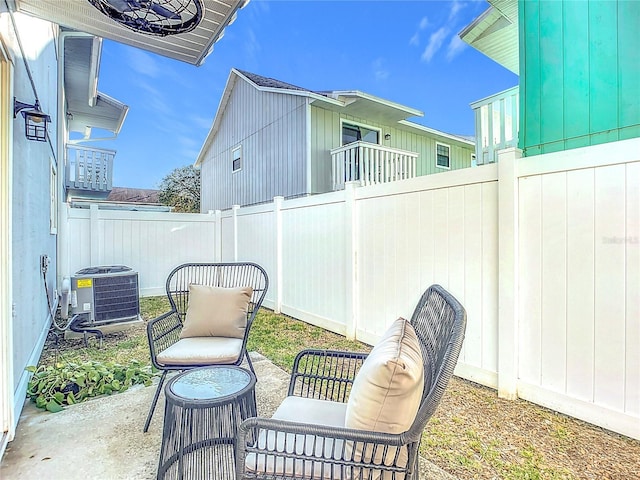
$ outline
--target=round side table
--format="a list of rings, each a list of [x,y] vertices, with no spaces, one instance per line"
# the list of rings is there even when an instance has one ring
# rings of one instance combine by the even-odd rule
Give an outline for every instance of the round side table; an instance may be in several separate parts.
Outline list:
[[[235,474],[235,445],[237,434],[237,426],[245,419],[256,415],[255,385],[256,379],[252,372],[236,366],[210,366],[189,370],[172,378],[165,387],[166,400],[163,433],[157,477],[159,479],[233,479]]]

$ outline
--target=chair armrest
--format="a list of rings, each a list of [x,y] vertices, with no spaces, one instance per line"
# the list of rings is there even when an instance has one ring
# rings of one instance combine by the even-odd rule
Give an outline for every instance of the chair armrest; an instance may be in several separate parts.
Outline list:
[[[173,310],[147,322],[147,334],[150,350],[151,361],[154,367],[162,370],[162,366],[158,364],[156,360],[157,354],[163,351],[175,343],[180,339],[180,333],[182,326],[179,315],[176,310]]]
[[[295,359],[289,384],[288,395],[294,395],[307,398],[326,399],[339,402],[346,402],[354,379],[368,354],[364,352],[352,352],[308,349],[299,352]]]
[[[404,434],[390,434],[321,425],[299,423],[267,418],[252,417],[241,423],[238,429],[238,440],[236,446],[236,479],[311,478],[326,478],[330,476],[327,471],[333,468],[333,478],[349,478],[356,479],[376,478],[375,472],[396,472],[394,478],[400,478],[400,474],[406,478],[413,478],[412,473],[416,465],[417,442],[408,442]]]

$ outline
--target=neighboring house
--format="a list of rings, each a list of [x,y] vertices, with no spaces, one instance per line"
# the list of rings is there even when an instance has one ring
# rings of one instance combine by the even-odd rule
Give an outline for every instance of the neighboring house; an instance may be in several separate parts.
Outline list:
[[[125,203],[148,204],[160,205],[159,196],[160,190],[123,187],[113,187],[106,200],[110,202]]]
[[[60,267],[68,255],[65,215],[67,196],[83,194],[89,198],[106,198],[111,188],[111,163],[115,152],[83,147],[77,144],[91,138],[92,127],[118,134],[127,113],[127,106],[97,91],[101,44],[101,36],[197,65],[202,62],[245,0],[234,0],[207,8],[186,33],[155,36],[135,31],[141,23],[132,22],[128,28],[108,19],[86,0],[6,0],[0,3],[0,259],[0,439],[0,456],[13,436],[24,402],[28,376],[25,367],[38,362],[62,286]],[[47,133],[41,141],[27,139],[25,118],[14,110],[14,101],[32,105],[38,103],[41,111],[49,116],[50,123],[39,122],[34,128]],[[141,2],[138,6],[127,11],[124,17],[137,15],[149,6]],[[70,132],[79,132],[80,140],[70,140]]]
[[[69,195],[70,188],[67,189],[68,198],[67,202],[72,209],[87,209],[94,205],[100,210],[138,211],[155,212],[171,212],[173,207],[160,203],[159,198],[160,190],[122,187],[114,187],[109,190],[107,197],[103,199],[102,192],[97,191],[95,196],[89,197],[85,194],[78,196],[73,196]]]
[[[461,39],[520,76],[520,85],[472,104],[476,114],[476,133],[478,164],[495,162],[498,149],[517,145],[524,157],[640,137],[640,17],[640,3],[632,1],[546,1],[488,0],[492,6],[460,33]]]
[[[202,181],[202,211],[229,209],[235,204],[248,205],[271,201],[276,196],[292,197],[323,193],[344,188],[345,181],[358,181],[363,185],[382,183],[472,166],[475,151],[474,143],[466,138],[442,132],[408,121],[408,117],[423,116],[420,111],[358,91],[315,92],[280,81],[232,68],[213,123],[196,162],[201,169]]]

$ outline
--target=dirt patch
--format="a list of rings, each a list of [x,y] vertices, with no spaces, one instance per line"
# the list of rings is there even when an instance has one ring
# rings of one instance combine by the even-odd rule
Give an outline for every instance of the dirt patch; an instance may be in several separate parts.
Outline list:
[[[625,479],[640,478],[640,442],[602,429],[522,400],[511,401],[497,398],[497,391],[454,377],[436,413],[427,427],[421,452],[429,460],[452,474],[462,478],[493,479],[497,478],[516,479]]]

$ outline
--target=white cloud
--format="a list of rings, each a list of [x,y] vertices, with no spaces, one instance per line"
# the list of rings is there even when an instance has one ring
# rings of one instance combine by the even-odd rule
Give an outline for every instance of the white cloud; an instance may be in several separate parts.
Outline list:
[[[446,27],[442,27],[430,36],[428,44],[423,53],[421,57],[422,61],[430,62],[433,57],[441,47],[448,33],[448,29]]]
[[[261,49],[261,46],[253,29],[249,28],[247,31],[245,45],[245,50],[248,57],[253,59],[257,56]]]
[[[467,46],[467,44],[459,38],[457,34],[452,36],[447,48],[446,57],[448,61],[450,61],[463,51]]]
[[[424,30],[428,27],[429,24],[428,17],[424,16],[419,22],[417,30],[411,38],[409,42],[410,45],[418,46],[420,42],[420,32]]]
[[[390,73],[384,66],[384,58],[377,58],[372,64],[372,66],[376,80],[380,81],[384,81],[389,77]]]
[[[139,49],[131,48],[127,50],[128,63],[131,69],[140,74],[148,76],[156,79],[160,74],[161,70],[156,59],[150,54]]]
[[[451,5],[451,7],[449,17],[449,21],[453,20],[457,15],[461,9],[465,7],[465,4],[461,2],[458,0],[454,0]]]

